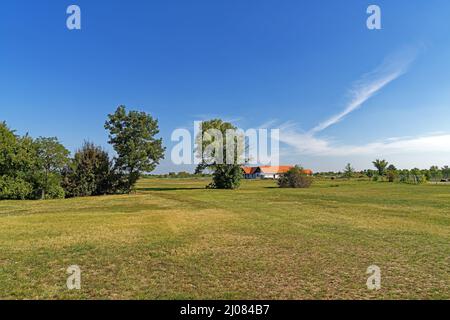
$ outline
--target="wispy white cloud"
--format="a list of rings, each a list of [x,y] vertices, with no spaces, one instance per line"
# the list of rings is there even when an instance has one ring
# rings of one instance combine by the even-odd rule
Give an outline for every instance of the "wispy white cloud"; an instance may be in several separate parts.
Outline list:
[[[405,73],[408,69],[411,63],[416,59],[417,51],[412,49],[408,49],[397,52],[386,58],[384,62],[381,65],[371,72],[363,76],[360,80],[355,83],[350,91],[350,99],[344,110],[339,113],[320,123],[310,131],[311,135],[317,133],[339,122],[350,113],[362,106],[365,102],[390,83]]]
[[[278,119],[272,119],[258,126],[258,128],[264,129],[268,128],[272,128],[273,127],[277,125],[275,124],[279,123],[279,120]]]
[[[337,157],[360,156],[365,157],[399,155],[408,157],[421,156],[429,153],[450,155],[450,134],[445,132],[436,132],[416,136],[400,137],[392,137],[359,145],[343,144],[331,138],[317,136],[320,132],[342,120],[349,114],[363,105],[369,99],[390,83],[405,73],[418,54],[416,50],[404,50],[388,57],[378,68],[362,77],[350,90],[351,98],[343,111],[322,122],[307,132],[301,131],[295,123],[289,122],[279,125],[280,131],[280,141],[290,147],[281,154],[288,156],[298,155],[322,157]]]
[[[286,130],[281,132],[280,137],[280,141],[294,148],[295,152],[303,155],[324,156],[377,156],[381,155],[385,156],[397,154],[422,154],[436,152],[446,152],[450,154],[448,147],[450,144],[450,134],[430,134],[412,137],[402,137],[389,138],[382,140],[376,141],[361,145],[340,144],[328,139],[315,137],[309,134],[299,133],[293,130]]]

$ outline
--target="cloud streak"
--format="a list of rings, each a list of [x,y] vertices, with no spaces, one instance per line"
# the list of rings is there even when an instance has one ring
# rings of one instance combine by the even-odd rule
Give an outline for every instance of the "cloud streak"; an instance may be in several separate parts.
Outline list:
[[[411,137],[392,138],[376,141],[361,145],[350,145],[346,144],[340,145],[323,138],[319,138],[306,134],[296,132],[292,130],[284,131],[280,134],[280,141],[294,148],[296,152],[304,155],[323,156],[333,156],[337,157],[350,156],[381,156],[400,154],[409,154],[444,153],[449,154],[448,147],[450,144],[450,134],[443,133],[439,134],[433,134]]]
[[[349,114],[360,107],[369,99],[390,83],[408,71],[408,69],[417,56],[417,50],[404,50],[387,57],[383,63],[373,71],[363,76],[359,81],[355,83],[350,91],[351,98],[343,111],[320,123],[308,132],[301,132],[293,122],[288,122],[280,126],[280,141],[294,149],[288,151],[287,155],[299,154],[311,156],[339,157],[356,156],[377,156],[400,155],[406,156],[419,155],[430,153],[449,155],[450,133],[435,133],[409,137],[396,137],[375,141],[360,145],[342,144],[328,138],[317,137],[317,134],[342,120]]]
[[[350,91],[351,98],[344,110],[339,113],[320,123],[310,131],[310,135],[320,132],[344,119],[347,115],[360,107],[368,100],[387,85],[405,73],[406,73],[411,63],[414,61],[417,54],[414,50],[407,50],[389,56],[380,66],[373,71],[363,76],[360,80],[355,83]]]

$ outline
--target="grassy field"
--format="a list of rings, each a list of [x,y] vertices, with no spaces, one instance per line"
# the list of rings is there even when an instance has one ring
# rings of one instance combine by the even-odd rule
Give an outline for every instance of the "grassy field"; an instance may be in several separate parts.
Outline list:
[[[49,201],[0,201],[0,297],[8,299],[103,299],[352,299],[429,298],[450,299],[450,185],[425,185],[421,186],[353,181],[319,181],[309,189],[277,189],[272,181],[246,181],[238,191],[206,190],[207,180],[143,179],[136,194]],[[366,268],[375,264],[382,269],[382,290],[370,292],[366,286]],[[82,271],[82,290],[69,291],[66,287],[66,267],[78,264]]]

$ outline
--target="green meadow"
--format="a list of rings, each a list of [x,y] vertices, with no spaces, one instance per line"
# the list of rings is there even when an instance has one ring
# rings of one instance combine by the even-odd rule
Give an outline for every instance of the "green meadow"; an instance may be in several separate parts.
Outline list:
[[[316,181],[310,189],[278,189],[273,181],[245,181],[239,190],[208,190],[203,187],[210,182],[206,179],[141,179],[136,194],[43,201],[0,201],[0,298],[9,299],[398,299],[450,299],[450,185],[413,185],[360,181]],[[82,271],[81,290],[68,290],[66,286],[66,268],[77,264]],[[381,290],[368,291],[366,270],[372,264],[381,268]]]

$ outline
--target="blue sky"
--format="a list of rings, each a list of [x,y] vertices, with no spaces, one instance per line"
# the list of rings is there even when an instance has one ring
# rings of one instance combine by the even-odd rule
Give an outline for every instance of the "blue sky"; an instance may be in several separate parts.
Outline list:
[[[369,168],[374,158],[382,157],[402,168],[450,164],[450,40],[450,2],[446,0],[427,1],[365,1],[361,0],[327,1],[222,0],[162,1],[9,0],[2,2],[0,13],[0,119],[22,134],[28,132],[33,136],[57,136],[73,152],[86,138],[107,148],[107,134],[103,128],[105,117],[121,104],[150,113],[160,121],[161,134],[170,155],[172,130],[192,125],[193,121],[216,117],[227,119],[244,129],[265,125],[281,129],[281,163],[300,163],[315,170],[340,170],[349,161],[358,169]],[[66,8],[71,4],[80,5],[82,12],[82,31],[69,31],[66,27]],[[382,12],[382,30],[368,30],[366,9],[371,4],[380,5]],[[174,166],[167,158],[156,172],[177,171],[186,168]]]

